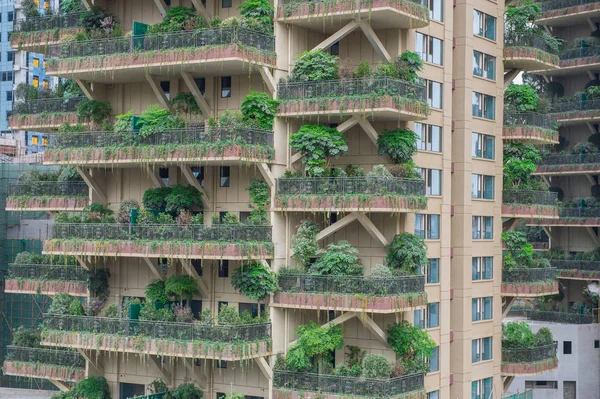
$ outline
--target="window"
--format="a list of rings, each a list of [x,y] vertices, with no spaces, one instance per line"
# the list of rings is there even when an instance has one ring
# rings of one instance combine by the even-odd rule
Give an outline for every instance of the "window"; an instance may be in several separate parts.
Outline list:
[[[163,81],[159,82],[160,87],[164,93],[166,97],[166,98],[170,100],[170,81]]]
[[[439,283],[439,258],[431,258],[433,259],[429,259],[429,263],[430,264],[426,265],[425,271],[426,277],[426,281],[428,284],[432,284]]]
[[[232,6],[232,0],[222,0],[222,8],[231,8]]]
[[[7,91],[6,94],[6,101],[13,101],[13,91]]]
[[[525,383],[525,389],[558,389],[558,381],[530,381],[526,380]]]
[[[472,257],[472,281],[485,280],[491,280],[493,277],[493,257]]]
[[[442,174],[442,170],[433,169],[429,169],[419,168],[422,178],[425,182],[426,190],[425,194],[433,196],[441,196],[441,188],[442,180],[441,178]]]
[[[472,157],[477,158],[489,159],[491,160],[495,159],[495,138],[494,136],[477,133],[472,133]]]
[[[472,298],[472,321],[474,322],[484,320],[492,320],[492,303],[493,297],[484,297],[482,298]]]
[[[2,72],[2,76],[1,74],[2,79],[0,79],[4,82],[13,81],[13,72],[11,71],[9,72]]]
[[[256,303],[239,303],[239,314],[242,315],[242,313],[247,312],[253,317],[258,317],[259,314],[258,309],[258,304]],[[261,314],[264,314],[265,308],[265,304],[261,304],[260,309]]]
[[[9,62],[13,62],[14,60],[14,56],[15,52],[13,51],[7,51],[7,61]]]
[[[600,340],[594,340],[594,348],[596,349],[600,348]]]
[[[47,62],[44,58],[43,64],[43,68],[46,69],[47,67]]]
[[[440,22],[443,22],[443,0],[421,0],[422,5],[429,8],[430,12],[430,19]]]
[[[11,22],[14,21],[14,13],[13,11],[9,11],[7,14],[7,22]]]
[[[33,67],[38,67],[40,66],[40,62],[39,58],[35,57],[33,59]]]
[[[434,108],[441,109],[442,107],[442,83],[437,82],[429,80],[427,80],[427,102],[429,106]]]
[[[443,65],[443,40],[417,32],[416,37],[415,51],[419,54],[422,60],[431,63],[438,65]]]
[[[493,239],[493,217],[489,216],[473,216],[472,221],[472,239],[476,240],[485,239]]]
[[[43,146],[47,146],[49,142],[48,138],[49,137],[46,136],[42,137],[42,144]]]
[[[419,235],[421,238],[430,239],[439,239],[440,219],[440,215],[415,214],[415,234]]]
[[[417,327],[424,328],[425,326],[425,309],[417,309],[415,310],[414,311],[414,326]]]
[[[473,50],[473,74],[476,76],[483,77],[487,79],[496,80],[496,57]]]
[[[194,81],[198,89],[203,96],[205,95],[206,87],[206,82],[205,78],[201,77],[202,78],[195,78]]]
[[[228,166],[224,166],[220,167],[220,187],[230,187],[230,167]]]
[[[49,10],[50,8],[50,1],[48,0],[44,0],[44,8],[45,10]]]
[[[439,390],[435,390],[437,391],[434,391],[427,393],[427,399],[439,399]]]
[[[229,275],[229,261],[227,260],[223,260],[219,262],[218,269],[218,277],[227,278]]]
[[[221,360],[216,362],[216,367],[222,369],[227,369],[227,361],[226,361]]]
[[[488,399],[492,397],[493,381],[492,377],[484,379],[475,381],[472,382],[472,395],[471,399]]]
[[[330,54],[332,55],[339,56],[339,41],[331,45],[330,50]]]
[[[141,384],[125,383],[119,383],[119,399],[125,399],[138,396],[145,395],[145,385]]]
[[[472,97],[472,115],[476,117],[482,117],[486,119],[495,120],[495,97],[476,92],[473,92]]]
[[[414,131],[418,134],[419,138],[417,145],[418,150],[436,152],[442,152],[442,127],[433,125],[429,125],[415,122],[414,125]]]
[[[231,89],[232,79],[229,75],[229,77],[221,77],[221,97],[223,98],[227,98],[231,97]]]
[[[202,188],[203,186],[204,188],[204,173],[205,171],[203,166],[194,166],[196,167],[191,167],[191,170],[194,176]]]
[[[49,81],[48,79],[44,79],[42,85],[43,88],[45,89],[49,89]]]
[[[471,181],[472,197],[474,199],[494,199],[494,187],[495,177],[486,175],[472,174],[472,183]]]
[[[563,341],[563,354],[572,354],[572,341]]]
[[[439,371],[439,346],[434,348],[431,352],[431,357],[429,360],[430,365],[430,369],[429,372],[435,372]]]
[[[427,306],[427,328],[435,328],[439,327],[439,303],[429,303]]]
[[[32,139],[32,145],[37,145],[35,146],[39,145],[39,140],[38,136],[33,136]]]
[[[34,75],[33,78],[33,85],[36,89],[37,88],[39,87],[39,76]]]
[[[477,10],[473,10],[473,34],[475,35],[484,37],[491,40],[496,40],[496,18]]]
[[[483,338],[477,339],[472,340],[472,363],[475,363],[492,359],[492,337]]]

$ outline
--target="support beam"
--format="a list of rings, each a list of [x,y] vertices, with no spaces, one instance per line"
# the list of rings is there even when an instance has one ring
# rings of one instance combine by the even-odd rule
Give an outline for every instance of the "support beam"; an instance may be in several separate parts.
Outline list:
[[[159,102],[163,107],[167,109],[173,114],[175,113],[166,95],[160,86],[160,83],[156,77],[146,73],[146,79],[151,87],[157,98]],[[154,0],[157,2],[163,0]]]
[[[346,312],[332,320],[322,325],[321,328],[329,328],[339,324],[342,324],[352,319],[358,315],[354,312]],[[298,341],[293,341],[289,343],[288,347],[295,344]]]
[[[91,366],[95,368],[98,373],[103,374],[104,374],[104,369],[102,365],[98,362],[93,361],[89,355],[82,349],[80,348],[76,348],[76,349],[81,355]]]
[[[365,214],[358,214],[358,220],[361,224],[373,238],[377,239],[383,246],[388,246],[389,242],[379,230]]]
[[[187,181],[189,185],[194,186],[197,190],[201,192],[203,197],[204,210],[212,212],[212,203],[210,198],[204,189],[195,177],[189,165],[182,164],[180,166],[182,173]]]
[[[82,0],[82,2],[84,6],[88,11],[92,8],[92,4],[91,0]]]
[[[594,228],[589,227],[585,227],[585,229],[589,235],[592,239],[596,247],[600,246],[600,238],[593,229]]]
[[[356,116],[352,116],[352,117],[348,119],[341,124],[336,128],[337,131],[342,133],[348,130],[360,122],[362,119]]]
[[[88,171],[78,166],[77,170],[80,175],[89,187],[91,187],[96,193],[102,203],[108,202],[107,197],[95,179],[91,175]]]
[[[265,83],[272,94],[276,93],[276,81],[268,67],[263,66],[258,68],[261,75]]]
[[[375,51],[383,60],[388,62],[392,61],[392,58],[385,48],[385,47],[376,34],[369,23],[363,20],[359,24],[361,29],[373,47]]]
[[[191,263],[191,259],[181,259],[181,263],[185,271],[191,276],[195,279],[198,284],[200,290],[203,298],[209,298],[210,294],[209,290],[207,286],[202,277],[198,274],[196,270]]]
[[[595,79],[594,74],[591,70],[587,69],[589,70],[586,70],[586,73],[591,80]]]
[[[302,156],[303,155],[299,152],[297,153],[292,155],[291,160],[291,164],[293,164],[301,160]]]
[[[194,97],[195,100],[201,111],[203,116],[208,119],[211,115],[211,110],[206,100],[198,88],[192,76],[187,72],[182,71],[181,75],[186,85]]]
[[[173,382],[171,373],[165,368],[160,360],[158,360],[157,356],[153,355],[149,355],[148,358],[150,358],[151,362],[156,366],[163,379],[167,385],[172,387],[173,386]]]
[[[260,358],[255,358],[255,360],[259,368],[262,372],[265,377],[269,380],[273,380],[273,373],[271,368],[267,361],[266,361],[264,357],[258,357]]]
[[[504,84],[505,88],[509,86],[517,75],[522,71],[519,69],[512,69],[504,73]]]
[[[592,31],[593,32],[597,30],[597,28],[595,24],[592,20],[592,19],[588,17],[586,20]]]
[[[166,15],[168,11],[168,7],[164,1],[165,0],[154,0],[154,1],[160,12],[162,16],[164,16]]]
[[[161,271],[152,261],[152,260],[146,257],[141,258],[143,259],[150,269],[155,276],[160,280],[164,281],[165,279]]]
[[[512,383],[515,378],[515,376],[508,376],[504,378],[503,384],[504,392],[506,392]]]
[[[502,312],[503,318],[506,317],[516,299],[516,297],[504,297],[504,300],[502,304]]]
[[[550,240],[552,239],[551,229],[549,227],[545,226],[541,226],[545,233],[546,233]]]
[[[588,174],[586,174],[585,177],[586,177],[588,181],[592,186],[597,184],[592,175]]]
[[[160,176],[160,170],[156,168],[150,168],[150,166],[147,170],[148,176],[154,185],[154,186],[158,188],[161,187],[165,187],[165,184]]]
[[[364,118],[360,118],[359,123],[362,128],[366,133],[373,143],[377,146],[377,141],[379,136],[377,132],[369,121]]]
[[[60,381],[49,379],[50,382],[57,387],[60,391],[64,392],[68,392],[70,390],[68,386],[62,382]]]
[[[191,0],[192,5],[193,5],[199,14],[204,18],[206,22],[210,23],[210,22],[212,18],[210,14],[203,5],[201,1],[199,0]]]
[[[371,128],[371,131],[375,132],[375,136],[374,143],[377,144],[377,132],[373,129],[371,124],[366,119],[360,118],[356,116],[352,116],[352,117],[348,119],[337,127],[336,130],[343,133],[351,128],[357,124],[363,125],[360,121],[364,121],[367,128],[363,127],[369,136],[373,141],[373,138],[370,131],[366,130]],[[302,155],[299,151],[298,153],[292,155],[291,160],[292,165],[297,162],[301,160]]]
[[[271,171],[266,163],[261,163],[257,166],[261,174],[265,180],[268,184],[270,188],[274,188],[275,184],[275,179]]]
[[[547,186],[551,186],[551,183],[549,178],[547,177],[549,176],[541,176],[542,180],[547,184],[549,185]]]
[[[351,21],[343,27],[336,32],[331,35],[325,40],[312,49],[312,51],[319,50],[323,50],[328,48],[355,30],[360,26],[359,22],[355,21]]]
[[[91,267],[90,266],[83,256],[79,255],[74,255],[76,259],[83,268],[87,270],[90,270]]]
[[[75,81],[83,92],[86,97],[90,100],[98,100],[94,94],[89,83],[85,82],[80,79],[75,79]]]
[[[365,313],[363,314],[357,314],[357,316],[366,327],[370,331],[380,340],[385,344],[387,344],[387,334]]]
[[[598,133],[594,126],[589,122],[586,122],[586,126],[587,126],[591,134],[595,134]]]
[[[507,232],[510,230],[514,229],[517,225],[519,221],[519,219],[517,218],[508,218],[507,220],[503,222],[503,232]]]
[[[194,359],[189,359],[183,358],[183,362],[186,369],[195,377],[194,379],[198,384],[203,391],[207,391],[208,387],[206,376],[199,371],[195,366],[194,363]]]
[[[270,268],[270,266],[268,262],[264,259],[262,259],[258,262],[262,265],[267,268]]]
[[[343,228],[358,219],[358,212],[353,212],[334,223],[329,226],[321,231],[316,235],[316,241],[319,241],[334,233]]]

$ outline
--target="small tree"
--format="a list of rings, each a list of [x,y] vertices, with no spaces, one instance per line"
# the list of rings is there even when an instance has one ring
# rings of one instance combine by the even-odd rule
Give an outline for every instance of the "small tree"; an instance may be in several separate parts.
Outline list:
[[[167,301],[167,297],[165,289],[165,281],[157,279],[153,279],[146,287],[145,292],[146,300],[151,303],[155,302],[166,303]]]
[[[403,322],[394,324],[388,327],[387,331],[388,339],[388,343],[398,356],[409,371],[414,372],[426,372],[430,369],[427,361],[431,356],[436,344],[424,329],[416,327],[404,320]]]
[[[329,164],[331,158],[337,158],[348,152],[347,138],[335,128],[330,128],[323,125],[303,125],[298,132],[292,135],[290,141],[290,146],[298,151],[302,153],[302,160],[309,175],[314,176],[322,176]]]
[[[417,135],[414,131],[407,129],[396,129],[392,130],[387,130],[380,134],[377,141],[379,155],[387,155],[391,157],[393,162],[397,164],[409,162],[417,151],[417,141],[419,137]]]
[[[312,51],[306,51],[299,56],[292,70],[289,80],[291,82],[304,82],[313,81],[334,80],[338,79],[338,57],[330,55],[330,54],[322,50],[316,50]]]
[[[24,326],[20,326],[17,330],[13,331],[12,344],[14,346],[34,348],[38,348],[41,347],[40,342],[40,332],[34,329],[26,328]]]
[[[327,328],[323,328],[312,321],[310,324],[299,326],[296,332],[298,336],[297,342],[289,348],[286,358],[286,363],[288,367],[295,371],[299,371],[318,370],[320,365],[326,360],[332,351],[342,348],[344,344],[342,331],[339,325]]]
[[[334,275],[338,276],[345,275],[358,275],[362,274],[362,268],[358,263],[358,250],[352,246],[348,241],[343,240],[336,243],[332,243],[328,245],[327,250],[321,250],[317,253],[323,255],[311,266],[310,271],[312,274],[323,275]]]
[[[506,251],[503,257],[503,265],[505,269],[509,271],[516,268],[532,267],[534,263],[533,256],[534,251],[532,245],[528,243],[526,233],[514,229],[502,234],[502,238],[506,249]]]
[[[254,262],[240,267],[232,274],[231,283],[234,289],[238,290],[241,294],[257,301],[259,305],[258,307],[260,315],[260,304],[267,295],[274,294],[278,288],[278,284],[277,275],[267,267],[257,262]]]
[[[520,85],[514,84],[510,84],[505,90],[504,94],[505,106],[510,109],[516,112],[532,112],[537,110],[540,98],[536,90],[532,87],[525,84]]]
[[[165,292],[167,296],[173,296],[178,297],[180,301],[180,305],[183,306],[183,300],[185,299],[190,300],[192,296],[199,294],[200,290],[199,289],[198,284],[194,278],[188,275],[173,275],[166,280],[165,285]]]
[[[530,348],[535,346],[535,337],[529,325],[523,321],[514,321],[503,325],[503,335],[502,346],[505,348]]]
[[[541,156],[540,151],[531,145],[519,144],[508,144],[504,146],[504,189],[515,188],[528,189],[532,179],[532,174],[536,169],[536,164],[541,161]]]
[[[280,101],[274,99],[265,93],[252,90],[244,99],[241,104],[241,109],[243,121],[248,125],[254,127],[267,130],[272,130],[275,117]],[[247,4],[248,2],[243,3]]]
[[[428,264],[427,251],[427,247],[423,239],[414,234],[406,233],[406,232],[394,236],[392,241],[387,248],[388,250],[387,260],[388,266],[395,269],[404,270],[414,274],[422,266]]]
[[[316,239],[316,235],[319,230],[318,226],[311,220],[303,220],[298,228],[297,232],[292,241],[292,248],[293,252],[292,257],[303,266],[305,267],[309,264],[311,259],[316,256],[319,249]]]

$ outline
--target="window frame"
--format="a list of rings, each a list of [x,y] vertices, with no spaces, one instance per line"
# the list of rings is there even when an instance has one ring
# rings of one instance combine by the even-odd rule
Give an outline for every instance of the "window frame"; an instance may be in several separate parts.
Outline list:
[[[221,85],[221,98],[231,98],[232,96],[232,77],[230,76],[222,76],[220,81]]]
[[[489,321],[493,319],[493,297],[479,297],[475,298],[472,298],[472,322]],[[489,317],[486,317],[487,312],[486,309],[489,305]]]
[[[426,328],[428,329],[439,328],[440,324],[440,302],[431,302],[427,304],[426,311]],[[435,316],[435,318],[431,318],[432,312]],[[433,313],[430,309],[434,308]]]
[[[415,51],[419,55],[423,62],[426,62],[433,65],[440,66],[444,66],[444,41],[436,37],[420,32],[416,32],[415,39]],[[433,50],[439,49],[440,53],[439,55],[435,54]],[[417,46],[420,42],[422,48],[417,48]],[[439,58],[439,62],[434,61]],[[436,44],[439,44],[439,47],[436,47]]]
[[[440,234],[441,222],[439,214],[415,214],[415,234],[426,240],[436,240],[440,239]],[[437,219],[437,236],[433,236],[431,229],[432,223],[432,219]],[[423,229],[417,230],[417,221],[422,219],[423,223],[419,223],[419,227],[423,226]]]
[[[496,79],[496,74],[497,58],[491,55],[482,52],[477,50],[473,50],[473,76],[495,81]],[[475,64],[476,57],[477,57],[482,68],[476,69]],[[493,65],[493,74],[490,78],[488,65]],[[481,71],[481,73],[476,73],[477,69]]]
[[[476,9],[473,9],[473,35],[482,38],[496,42],[497,38],[497,18],[491,15],[485,13]],[[494,21],[493,26],[493,30],[488,26],[492,20]],[[493,37],[488,37],[488,32],[491,32]],[[475,30],[476,20],[477,22],[477,33]]]
[[[430,108],[441,110],[443,109],[443,83],[432,80],[426,80],[427,99],[427,103]],[[440,92],[439,101],[439,108],[434,102],[433,96],[434,92],[436,86],[439,86],[439,94]]]
[[[494,225],[493,216],[472,216],[472,240],[493,240],[493,229]],[[490,233],[488,236],[488,222],[490,222]],[[476,222],[477,224],[476,228],[475,226]]]
[[[418,151],[424,151],[438,153],[442,153],[442,143],[443,127],[436,125],[427,124],[418,122],[415,122],[413,127],[415,132],[418,134],[419,138],[417,141],[417,147]],[[436,142],[433,137],[437,135],[437,144],[436,148],[439,148],[439,150],[434,149],[434,145]]]
[[[426,265],[425,266],[426,284],[439,284],[439,275],[440,269],[439,271],[440,258],[430,258],[428,264]],[[435,281],[432,281],[431,276],[435,276]],[[434,268],[432,268],[432,264],[436,264]],[[431,273],[433,269],[435,269],[435,273]]]
[[[487,175],[479,174],[472,173],[471,184],[471,198],[477,200],[495,200],[495,176],[491,175]],[[491,180],[491,189],[489,189],[490,182]]]
[[[493,280],[493,256],[472,256],[472,281],[486,281]],[[488,259],[489,261],[489,268],[490,274],[488,277]]]
[[[480,362],[492,360],[493,356],[493,337],[481,337],[483,338],[472,339],[472,364],[478,363]],[[487,347],[490,349],[487,351],[485,350],[486,346],[483,342],[489,342],[489,345]]]
[[[475,159],[491,160],[495,160],[495,146],[496,142],[495,140],[495,136],[482,133],[472,132],[471,156]],[[490,158],[484,155],[491,153],[492,157]],[[491,142],[491,151],[488,151],[488,145],[489,147]]]

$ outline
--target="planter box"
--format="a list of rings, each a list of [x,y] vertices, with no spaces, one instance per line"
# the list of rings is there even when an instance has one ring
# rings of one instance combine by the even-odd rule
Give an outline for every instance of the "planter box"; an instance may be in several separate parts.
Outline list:
[[[357,211],[376,212],[408,212],[426,208],[426,200],[421,203],[418,200],[400,197],[388,196],[372,196],[365,200],[361,199],[358,195],[323,196],[318,195],[307,195],[300,198],[295,198],[291,196],[287,198],[275,197],[276,209],[284,211],[304,211],[317,212],[342,210],[349,212]]]
[[[580,270],[574,269],[572,270],[560,270],[560,278],[568,279],[585,280],[600,280],[600,271],[586,270]]]
[[[544,12],[538,22],[548,19],[557,19],[564,16],[567,17],[577,14],[589,12],[600,11],[600,3],[591,3],[593,4],[578,5],[570,7],[546,11]]]
[[[531,363],[503,363],[501,367],[501,372],[503,376],[524,376],[541,374],[555,369],[558,367],[558,360],[555,356],[554,358],[547,359],[539,362]]]
[[[90,295],[88,287],[85,283],[78,281],[48,281],[26,280],[19,280],[7,278],[5,281],[5,292],[10,293],[35,294],[50,295],[55,295],[61,293],[66,293],[75,296],[81,296],[86,297]]]
[[[65,28],[61,29],[57,29],[41,31],[25,32],[12,32],[10,36],[11,47],[15,49],[26,49],[30,47],[36,47],[45,46],[51,44],[59,43],[64,36],[71,35],[76,35],[81,32],[85,32],[83,28]]]
[[[503,283],[501,291],[504,296],[533,297],[557,294],[559,292],[558,281],[545,282]]]
[[[31,198],[8,197],[6,201],[6,210],[37,211],[69,211],[82,210],[85,206],[89,205],[89,197],[69,197]]]
[[[337,394],[316,392],[304,391],[292,391],[280,388],[273,387],[273,399],[365,399],[365,396],[355,396],[347,394]],[[427,399],[427,394],[424,390],[420,390],[395,396],[390,396],[389,399],[393,398],[396,399]]]
[[[280,292],[274,296],[270,306],[274,307],[303,309],[347,311],[377,313],[395,313],[413,309],[427,304],[427,296],[425,292],[412,294],[412,295],[388,297],[378,297],[362,295],[340,294],[302,293]]]
[[[54,114],[50,114],[18,115],[10,116],[9,121],[9,125],[11,129],[24,130],[47,129],[57,129],[65,122],[73,125],[78,123],[82,123],[78,119],[75,113],[58,113]]]
[[[271,355],[269,342],[264,341],[248,343],[244,345],[233,343],[198,341],[181,341],[154,339],[142,337],[126,337],[114,335],[48,330],[42,341],[42,345],[105,351],[123,353],[133,353],[141,356],[154,355],[191,358],[216,359],[227,361],[238,361],[247,359],[267,356]]]
[[[561,218],[557,219],[550,219],[552,220],[544,219],[531,219],[527,221],[527,225],[541,225],[560,226],[564,226],[568,227],[571,226],[575,227],[582,226],[588,226],[593,227],[600,226],[600,218],[572,218],[568,219]]]
[[[503,56],[505,65],[506,63],[509,68],[520,67],[526,70],[554,69],[558,67],[559,63],[559,56],[536,48],[528,47],[505,47]]]
[[[600,164],[594,163],[579,163],[577,164],[549,165],[537,165],[535,175],[541,175],[546,174],[555,175],[568,174],[591,173],[596,174],[600,173]]]
[[[503,130],[503,139],[525,141],[543,144],[559,144],[559,135],[558,131],[551,131],[533,126],[519,126],[509,127],[505,126]]]
[[[509,218],[522,218],[527,219],[533,217],[537,219],[557,219],[559,218],[557,206],[545,206],[523,205],[506,205],[502,204],[502,217]]]
[[[46,364],[15,361],[6,360],[3,365],[4,374],[9,375],[33,378],[38,378],[72,382],[78,382],[86,378],[86,370],[79,368],[75,368],[64,366]]]

